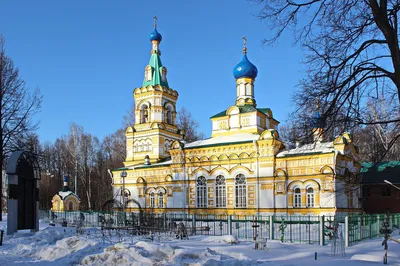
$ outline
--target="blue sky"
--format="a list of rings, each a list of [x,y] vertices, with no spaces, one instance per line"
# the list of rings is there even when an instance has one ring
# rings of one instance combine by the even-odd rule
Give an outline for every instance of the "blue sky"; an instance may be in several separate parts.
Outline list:
[[[242,36],[247,35],[248,59],[259,68],[255,86],[255,94],[258,107],[270,107],[277,120],[284,122],[293,109],[291,100],[298,80],[304,75],[303,54],[299,48],[294,46],[291,33],[285,34],[275,46],[262,46],[262,40],[270,36],[271,32],[256,16],[262,6],[243,0],[167,1],[163,0],[143,1],[110,1],[90,0],[50,1],[4,0],[1,5],[0,33],[6,38],[5,50],[20,70],[20,74],[30,88],[39,87],[44,98],[42,110],[38,116],[40,123],[39,135],[41,141],[52,141],[68,132],[69,124],[73,122],[83,126],[85,131],[102,138],[121,127],[123,115],[127,113],[133,101],[132,93],[135,87],[140,87],[143,81],[144,69],[150,58],[151,45],[148,37],[153,29],[153,15],[158,17],[158,31],[164,36],[160,46],[163,64],[168,68],[168,82],[171,87],[179,92],[178,108],[183,106],[190,111],[207,138],[211,135],[211,123],[209,117],[235,104],[236,90],[232,70],[242,57]]]

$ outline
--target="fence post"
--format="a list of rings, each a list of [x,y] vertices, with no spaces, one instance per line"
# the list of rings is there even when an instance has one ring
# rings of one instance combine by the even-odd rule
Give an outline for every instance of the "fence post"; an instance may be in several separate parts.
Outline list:
[[[345,216],[345,247],[349,247],[349,216]]]
[[[232,224],[232,215],[229,215],[228,218],[228,229],[229,235],[233,235]]]
[[[378,237],[380,233],[380,227],[381,229],[380,222],[380,216],[378,213],[377,218],[377,227]]]
[[[270,240],[273,240],[274,238],[274,217],[275,216],[271,215],[269,217],[269,234]]]
[[[369,221],[370,235],[370,239],[372,239],[372,216],[370,213],[369,217]]]
[[[320,219],[320,229],[319,227],[320,231],[319,229],[320,239],[320,246],[324,246],[324,215],[323,215],[319,217]]]
[[[192,214],[192,231],[194,234],[195,236],[196,234],[196,214]]]

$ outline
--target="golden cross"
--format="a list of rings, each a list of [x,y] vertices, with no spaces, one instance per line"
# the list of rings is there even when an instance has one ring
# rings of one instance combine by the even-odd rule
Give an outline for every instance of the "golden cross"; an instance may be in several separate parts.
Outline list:
[[[246,45],[247,41],[246,36],[243,36],[242,38],[244,42],[244,48],[246,48]]]
[[[157,17],[157,16],[152,17],[154,18],[154,28],[156,28],[158,18]]]

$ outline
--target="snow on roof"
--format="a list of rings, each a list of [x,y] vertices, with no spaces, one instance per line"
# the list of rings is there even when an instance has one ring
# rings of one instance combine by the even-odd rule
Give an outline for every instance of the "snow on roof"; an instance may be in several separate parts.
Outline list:
[[[333,142],[326,142],[324,143],[316,143],[306,144],[296,148],[284,151],[278,153],[276,157],[282,157],[294,155],[303,155],[317,153],[330,153],[334,151],[334,147]]]
[[[63,200],[67,197],[72,194],[76,197],[79,198],[76,194],[71,191],[65,191],[67,192],[59,191],[58,194],[61,198]]]
[[[238,133],[240,134],[235,134],[227,136],[219,136],[203,140],[201,140],[185,144],[185,148],[190,148],[203,146],[219,144],[233,143],[238,142],[244,142],[251,141],[259,139],[260,135],[256,134],[246,133]]]

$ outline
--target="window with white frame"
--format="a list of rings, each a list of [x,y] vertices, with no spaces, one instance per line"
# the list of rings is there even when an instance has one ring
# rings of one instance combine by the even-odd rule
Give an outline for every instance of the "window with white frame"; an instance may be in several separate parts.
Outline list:
[[[247,192],[246,185],[246,179],[244,175],[242,174],[238,174],[235,178],[235,207],[238,208],[246,208],[247,204],[246,203],[246,190]]]
[[[307,190],[306,199],[307,197],[307,207],[314,207],[314,192],[313,188],[309,187]]]
[[[152,192],[150,194],[150,208],[155,208],[155,194],[156,193]]]
[[[201,176],[197,178],[196,185],[197,207],[200,208],[206,208],[207,206],[207,182],[205,177],[203,176]]]
[[[218,208],[225,208],[226,206],[226,184],[225,177],[221,175],[219,175],[216,177],[215,186],[215,199],[216,205],[214,205]]]
[[[161,192],[158,192],[158,207],[160,208],[164,208],[164,196],[163,192],[159,191]]]
[[[301,207],[301,192],[300,188],[295,188],[294,193],[294,207]]]

